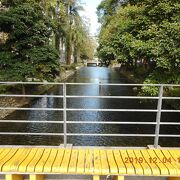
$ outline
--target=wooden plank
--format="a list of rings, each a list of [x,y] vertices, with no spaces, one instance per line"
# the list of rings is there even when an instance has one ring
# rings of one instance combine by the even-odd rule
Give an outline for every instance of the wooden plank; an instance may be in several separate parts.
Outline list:
[[[101,171],[102,175],[108,175],[109,173],[109,167],[108,162],[107,155],[105,150],[100,150],[101,165]]]
[[[35,174],[33,175],[32,173],[29,177],[29,180],[44,180],[44,178],[45,180],[44,175],[41,175],[37,174],[39,175]]]
[[[141,165],[143,167],[144,175],[148,176],[152,175],[152,171],[150,166],[148,164],[145,159],[142,155],[140,151],[141,150],[135,150],[133,151],[134,153],[136,158],[135,161],[138,161]]]
[[[32,173],[30,172],[35,172],[35,167],[36,165],[39,161],[42,156],[44,151],[46,150],[42,148],[38,148],[36,153],[32,160],[31,161],[28,165],[27,168],[27,172]]]
[[[152,174],[155,176],[159,176],[160,174],[160,170],[158,166],[152,161],[151,160],[152,156],[151,158],[150,156],[146,149],[142,150],[140,150],[143,158],[144,158],[146,162],[150,167],[152,171]]]
[[[28,165],[35,156],[38,149],[36,148],[32,148],[27,157],[26,156],[26,160],[25,158],[24,161],[19,165],[18,172],[26,172],[27,171],[27,167]]]
[[[59,173],[60,171],[61,164],[63,159],[65,150],[63,149],[58,149],[57,155],[55,160],[52,166],[52,172],[55,173]]]
[[[125,164],[124,163],[120,153],[119,150],[113,150],[114,157],[118,167],[119,174],[126,174],[127,173]]]
[[[178,156],[179,158],[180,156],[180,150],[174,150],[174,151]]]
[[[169,155],[169,157],[171,157],[173,165],[174,166],[176,167],[177,173],[179,177],[180,175],[180,155],[176,154],[176,151],[172,150],[166,150],[167,152],[166,153],[167,155],[165,156]],[[163,151],[164,153],[164,150]]]
[[[77,173],[80,174],[84,174],[85,170],[85,149],[80,149],[79,152],[77,166]]]
[[[10,174],[9,174],[5,176],[5,179],[8,180],[23,180],[24,179],[22,175]]]
[[[169,150],[170,153],[173,157],[178,163],[179,165],[180,163],[180,150]]]
[[[77,149],[72,149],[71,157],[69,165],[68,172],[69,173],[75,174],[76,172],[77,167],[78,153],[79,153]]]
[[[9,170],[8,169],[8,173],[9,171],[13,172],[18,172],[19,165],[21,164],[28,155],[31,150],[32,149],[29,149],[25,148],[27,149],[22,149],[22,152],[18,151],[16,154],[16,158],[15,155],[12,159],[12,162]],[[19,152],[19,157],[18,155]],[[9,165],[9,162],[8,163]]]
[[[2,170],[4,172],[16,172],[16,170],[17,168],[13,166],[13,165],[16,160],[19,164],[18,160],[21,156],[22,159],[21,155],[24,154],[25,149],[18,149],[16,153],[12,156],[12,158],[3,165]],[[10,168],[12,167],[15,169]]]
[[[7,148],[3,149],[3,150],[0,155],[0,161],[10,152],[11,148]]]
[[[126,151],[127,150],[120,150],[120,153],[123,161],[126,167],[127,173],[129,175],[134,175],[135,174],[135,170],[133,164],[129,161],[129,157]]]
[[[170,175],[177,175],[177,171],[176,170],[171,163],[168,162],[168,160],[161,151],[162,150],[156,149],[158,150],[154,150],[155,153],[160,160],[165,166],[168,170]]]
[[[3,152],[4,149],[1,148],[0,151],[0,155],[2,151]]]
[[[63,159],[61,165],[59,169],[59,173],[68,173],[68,166],[70,161],[71,153],[72,149],[65,149],[65,151]]]
[[[94,174],[99,175],[101,175],[101,164],[100,153],[98,149],[94,149]]]
[[[112,150],[107,150],[107,154],[108,160],[109,165],[111,174],[114,174],[112,175],[117,174],[118,174],[118,168],[114,157],[113,152]]]
[[[161,174],[162,175],[164,176],[169,175],[169,170],[167,168],[162,162],[160,158],[161,158],[163,157],[159,157],[155,154],[154,150],[149,149],[147,150],[146,150],[150,156],[151,158],[148,160],[152,162],[151,163],[154,163],[151,161],[154,161],[155,164],[159,167]]]
[[[93,180],[100,180],[100,176],[94,175],[93,178]]]
[[[58,150],[56,149],[52,149],[48,158],[44,166],[43,172],[45,173],[49,173],[52,172],[52,166],[56,158]]]
[[[124,176],[114,176],[114,180],[124,180],[125,179]]]
[[[2,170],[2,172],[14,172],[45,173],[60,173],[87,174],[96,175],[93,177],[97,178],[101,175],[109,175],[107,174],[117,175],[116,178],[125,178],[120,174],[136,175],[134,174],[142,175],[151,176],[149,175],[157,176],[161,175],[166,176],[180,176],[180,151],[178,150],[136,150],[123,150],[85,149],[73,149],[73,150],[69,148],[65,149],[37,148],[11,148],[2,148],[0,151],[0,167]],[[6,178],[17,178],[12,175]],[[128,161],[131,157],[133,160],[132,162]],[[33,178],[37,178],[35,174]],[[42,177],[39,176],[37,180]],[[141,158],[141,162],[139,161]]]
[[[35,172],[39,172],[37,173],[43,172],[45,163],[46,163],[48,158],[49,158],[50,152],[51,154],[52,149],[49,148],[45,149],[45,150],[41,158],[38,162],[35,167]]]
[[[143,169],[140,163],[138,162],[134,153],[133,150],[127,150],[127,153],[129,157],[129,162],[130,160],[133,165],[135,169],[136,174],[139,175],[143,175],[144,173]]]
[[[91,149],[86,149],[86,153],[85,168],[85,174],[93,174],[93,150]]]
[[[2,157],[3,157],[0,161],[0,170],[3,171],[2,169],[4,164],[13,157],[13,156],[17,151],[19,149],[9,149],[11,150],[8,149],[7,151],[5,150],[6,151],[5,153],[3,152],[4,153]],[[8,151],[8,154],[7,152]]]

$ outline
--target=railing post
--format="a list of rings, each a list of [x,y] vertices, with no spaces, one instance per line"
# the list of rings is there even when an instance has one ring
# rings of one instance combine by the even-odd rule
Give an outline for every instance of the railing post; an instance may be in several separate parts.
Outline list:
[[[157,107],[157,111],[158,109],[156,116],[156,124],[157,122],[155,130],[154,147],[156,148],[158,147],[159,141],[160,126],[161,118],[162,103],[163,91],[163,86],[162,84],[159,88],[159,97]]]
[[[64,83],[63,86],[63,118],[64,124],[63,124],[64,138],[64,147],[66,147],[67,143],[67,116],[66,105],[67,107],[66,95],[67,91],[66,93],[66,83]]]
[[[101,96],[102,90],[101,82],[99,82],[99,96]]]

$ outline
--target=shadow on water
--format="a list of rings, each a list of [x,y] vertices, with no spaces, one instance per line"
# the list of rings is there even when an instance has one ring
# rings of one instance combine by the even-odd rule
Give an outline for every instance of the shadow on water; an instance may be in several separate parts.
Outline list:
[[[0,123],[0,132],[22,132],[45,133],[63,133],[63,124],[37,123],[33,123],[32,120],[43,121],[63,121],[63,115],[61,111],[17,111],[6,118],[12,120],[29,120],[29,123]],[[110,121],[119,122],[155,122],[156,117],[156,113],[122,112],[106,112],[84,111],[80,111],[76,112],[67,112],[67,121],[96,121],[100,122],[102,121],[106,122]],[[156,109],[157,101],[149,103],[145,103],[138,100],[116,99],[100,99],[78,98],[74,99],[70,98],[67,101],[67,108],[83,108],[125,109]],[[108,125],[98,124],[67,124],[67,131],[70,133],[90,133],[109,134],[107,133],[116,134],[154,134],[155,130],[155,125],[114,125],[106,124]],[[68,136],[68,143],[79,146],[84,145],[93,146],[97,145],[102,146],[146,146],[153,143],[153,138],[131,137],[100,137],[78,136],[74,137]],[[69,79],[68,82],[79,83],[77,82],[87,83],[126,83],[127,81],[120,74],[113,70],[108,68],[88,67],[77,71],[73,78]],[[98,85],[67,85],[67,95],[82,95],[95,96],[100,94],[104,96],[108,95],[115,96],[131,96],[136,95],[132,87],[122,86],[124,87],[116,86],[103,86],[99,87]],[[57,136],[0,136],[0,144],[29,145],[60,145],[63,141],[63,137]],[[62,108],[62,98],[43,97],[35,100],[28,107],[37,108]],[[180,126],[169,126],[163,125],[161,128],[161,134],[179,134],[180,130]],[[180,142],[180,139],[176,138],[168,139],[170,138],[160,138],[160,145],[165,146],[179,146]],[[171,122],[179,122],[179,113],[162,113],[162,121]],[[62,95],[62,86],[55,86],[46,94],[55,95]]]

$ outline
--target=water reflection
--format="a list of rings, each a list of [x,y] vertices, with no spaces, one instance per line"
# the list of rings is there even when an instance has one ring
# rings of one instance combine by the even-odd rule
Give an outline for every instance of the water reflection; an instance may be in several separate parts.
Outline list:
[[[77,71],[74,77],[68,80],[69,82],[98,83],[95,85],[67,85],[67,95],[86,95],[90,96],[103,95],[120,96],[129,95],[134,96],[136,92],[133,91],[133,87],[106,86],[96,85],[99,83],[126,83],[126,79],[113,70],[106,68],[88,67],[90,68],[83,68],[79,71]],[[18,130],[18,132],[29,132],[44,133],[51,132],[59,133],[63,132],[63,128],[62,124],[49,124],[33,123],[33,120],[44,121],[63,121],[63,115],[61,111],[18,111],[6,118],[9,119],[16,119],[29,120],[30,123],[24,123],[20,124],[12,123],[0,123],[0,131],[7,131],[14,132]],[[87,111],[81,111],[75,112],[69,111],[67,114],[67,121],[102,121],[109,122],[107,121],[122,122],[132,122],[136,121],[143,122],[155,122],[156,113],[120,112],[109,112]],[[67,108],[91,108],[96,109],[103,108],[107,109],[112,108],[116,109],[120,108],[125,109],[156,109],[157,101],[150,103],[143,103],[138,100],[112,99],[104,99],[74,98],[76,99],[69,98],[67,101]],[[68,133],[81,133],[120,134],[118,133],[124,134],[128,133],[133,134],[139,133],[140,134],[153,134],[155,130],[155,125],[113,125],[91,124],[68,124],[67,129]],[[68,137],[68,143],[75,145],[89,145],[112,146],[145,146],[149,144],[153,144],[153,138],[128,137],[97,137],[78,136],[74,137]],[[18,144],[41,145],[58,145],[63,143],[63,138],[55,136],[17,136],[9,137],[1,136],[0,141],[1,144]],[[62,108],[62,98],[45,97],[36,99],[29,107],[38,108]],[[173,134],[179,134],[180,130],[179,126],[161,126],[161,133],[166,134],[168,133]],[[162,113],[162,121],[179,121],[179,117],[178,113]],[[179,139],[174,139],[170,141],[168,138],[161,138],[160,144],[166,146],[178,146],[180,142]],[[62,95],[62,86],[55,86],[46,94],[57,95]]]

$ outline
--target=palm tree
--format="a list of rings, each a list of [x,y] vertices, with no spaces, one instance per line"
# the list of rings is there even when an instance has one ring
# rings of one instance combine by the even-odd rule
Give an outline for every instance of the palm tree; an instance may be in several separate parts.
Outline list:
[[[77,63],[78,59],[80,59],[81,48],[83,43],[84,42],[88,40],[88,31],[82,18],[78,12],[83,10],[83,7],[80,5],[78,0],[40,0],[40,5],[43,7],[44,13],[52,22],[53,26],[53,33],[52,37],[55,47],[58,51],[60,56],[61,61],[62,60],[64,56],[64,49],[65,51],[65,60],[67,64],[71,64],[71,60],[74,56],[74,62]]]
[[[77,53],[74,54],[73,51],[76,52],[78,52],[78,50],[76,50],[77,45],[80,35],[78,38],[78,33],[79,27],[80,29],[79,23],[81,23],[81,18],[78,11],[83,10],[82,5],[81,7],[78,3],[78,1],[73,0],[69,0],[68,3],[68,20],[66,38],[66,62],[67,64],[71,64],[71,57],[73,53],[75,58],[75,62],[77,62]]]
[[[87,38],[88,31],[87,33],[86,28],[83,21],[82,22],[82,18],[80,16],[76,16],[74,25],[73,28],[73,32],[72,30],[73,36],[74,52],[73,51],[74,58],[74,62],[77,63],[80,58],[80,53],[81,49],[80,48],[83,43]]]

